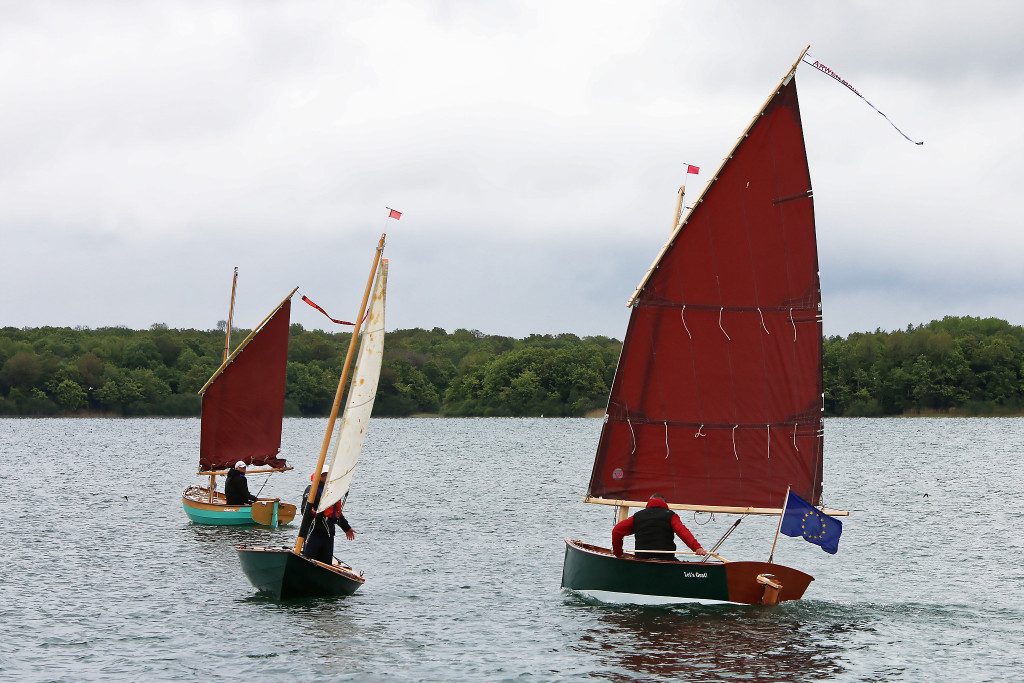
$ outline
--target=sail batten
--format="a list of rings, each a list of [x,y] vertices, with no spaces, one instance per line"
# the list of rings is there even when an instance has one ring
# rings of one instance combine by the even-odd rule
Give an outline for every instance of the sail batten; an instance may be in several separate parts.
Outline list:
[[[810,502],[818,503],[821,487],[822,423],[821,406],[821,310],[812,194],[794,77],[790,73],[768,100],[646,274],[630,303],[632,308],[587,496],[596,499],[644,501],[659,492],[672,504],[743,509],[779,509],[788,487]]]
[[[251,465],[281,468],[288,466],[285,459],[278,457],[281,442],[291,301],[289,296],[222,366],[203,391],[200,448],[200,470],[207,471],[231,468],[239,460]]]

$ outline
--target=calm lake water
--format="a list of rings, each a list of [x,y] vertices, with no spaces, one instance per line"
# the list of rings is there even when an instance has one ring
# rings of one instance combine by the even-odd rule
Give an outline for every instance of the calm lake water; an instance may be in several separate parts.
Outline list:
[[[278,603],[256,594],[241,572],[233,545],[242,542],[291,544],[296,526],[276,530],[203,527],[189,524],[179,501],[185,485],[197,482],[199,423],[196,419],[0,419],[0,446],[7,462],[1,483],[6,517],[0,612],[0,679],[26,681],[135,680],[530,681],[1017,681],[1024,677],[1024,558],[1020,472],[1024,419],[831,419],[826,422],[825,503],[852,511],[835,557],[800,539],[780,537],[775,559],[816,576],[802,601],[774,607],[718,606],[645,607],[592,604],[559,588],[565,535],[608,544],[612,508],[582,504],[601,422],[593,419],[374,419],[345,513],[359,534],[353,543],[339,538],[335,554],[366,573],[367,583],[353,597]],[[297,502],[318,454],[326,420],[286,419],[282,451],[297,470],[273,477],[262,492]],[[767,559],[777,518],[747,518],[720,551],[730,559]],[[683,520],[705,545],[712,544],[735,517],[683,514]],[[258,490],[264,478],[253,476],[249,486]]]

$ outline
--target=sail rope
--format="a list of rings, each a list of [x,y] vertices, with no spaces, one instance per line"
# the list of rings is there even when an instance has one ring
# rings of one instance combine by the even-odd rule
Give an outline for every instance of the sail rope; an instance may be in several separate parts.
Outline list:
[[[670,454],[669,440],[668,437],[668,422],[666,421],[664,422],[665,432],[665,436],[666,454],[665,459],[668,459]]]
[[[720,308],[719,320],[719,324],[720,328],[725,336],[726,336],[727,340],[731,341],[731,338],[725,330],[722,324],[722,314],[724,310],[724,307]]]
[[[757,310],[759,314],[761,321],[762,327],[766,333],[770,336],[770,333],[765,325],[764,318],[760,307],[758,307]]]
[[[632,441],[632,445],[631,456],[635,454],[636,448],[636,442],[635,433],[632,426],[629,416],[627,406],[626,420],[631,432]]]
[[[694,510],[693,513],[693,522],[698,525],[703,526],[715,520],[715,513],[706,511]],[[708,515],[708,519],[703,522],[699,521],[698,516],[700,514],[704,514]]]
[[[681,311],[681,319],[685,330],[686,330],[689,339],[692,339],[692,335],[689,330],[685,320],[685,313],[686,305],[684,304]]]
[[[262,484],[259,490],[256,494],[256,497],[259,498],[263,490],[270,479],[270,474],[267,474],[267,475]]]
[[[702,437],[706,437],[708,435],[702,432],[704,425],[703,423],[702,423],[695,434],[694,433],[694,438]]]
[[[797,329],[795,325],[795,322],[793,318],[793,308],[789,308],[789,316],[791,324],[793,327],[793,341],[796,342],[797,338]]]
[[[735,425],[732,429],[732,442],[734,453],[736,460],[738,460],[738,454],[736,444],[735,436],[735,432],[739,425]]]
[[[770,424],[766,424],[767,430],[768,439],[767,454],[767,458],[770,459],[770,447],[771,443],[770,428],[771,428]]]
[[[799,452],[799,448],[798,448],[796,436],[797,434],[797,427],[798,427],[797,423],[794,423],[793,428],[793,436],[792,438],[794,447],[797,452]]]

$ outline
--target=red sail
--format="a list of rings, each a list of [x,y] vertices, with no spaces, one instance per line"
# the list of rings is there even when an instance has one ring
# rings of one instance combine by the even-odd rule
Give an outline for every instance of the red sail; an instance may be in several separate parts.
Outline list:
[[[200,468],[204,470],[227,469],[240,460],[250,465],[285,467],[286,461],[276,456],[280,450],[285,387],[290,313],[290,298],[276,311],[214,380],[203,395],[200,452]]]
[[[813,206],[795,79],[791,77],[781,85],[737,145],[682,226],[666,246],[635,299],[611,395],[589,489],[590,497],[645,502],[652,493],[662,493],[671,504],[781,508],[788,487],[810,502],[819,503],[822,472],[822,405],[820,297]]]

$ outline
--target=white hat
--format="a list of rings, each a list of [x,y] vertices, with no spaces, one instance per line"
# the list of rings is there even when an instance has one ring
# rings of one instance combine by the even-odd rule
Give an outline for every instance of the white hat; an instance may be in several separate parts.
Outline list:
[[[321,474],[328,473],[330,469],[330,464],[326,463],[322,466]]]
[[[246,469],[246,463],[243,461],[239,461],[234,464],[234,469]]]

